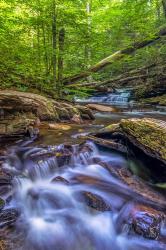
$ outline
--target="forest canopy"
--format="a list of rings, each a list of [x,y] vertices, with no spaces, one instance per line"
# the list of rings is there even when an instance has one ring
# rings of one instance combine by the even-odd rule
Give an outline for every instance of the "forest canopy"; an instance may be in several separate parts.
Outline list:
[[[153,38],[153,35],[164,26],[166,18],[166,0],[62,0],[1,0],[0,5],[0,68],[1,88],[14,87],[24,91],[31,89],[37,89],[40,91],[54,91],[57,93],[62,89],[63,79],[83,71],[117,51],[125,48],[136,42]],[[147,47],[137,52],[133,57],[129,56],[103,69],[98,73],[94,73],[86,80],[91,82],[92,79],[96,81],[111,78],[130,70],[156,62],[161,62],[166,56],[165,40],[163,39],[151,47]],[[69,87],[65,87],[68,92],[76,91]]]

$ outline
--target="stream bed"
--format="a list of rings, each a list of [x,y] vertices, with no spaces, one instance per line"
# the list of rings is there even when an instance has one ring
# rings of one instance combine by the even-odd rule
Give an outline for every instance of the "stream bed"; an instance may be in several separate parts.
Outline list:
[[[132,190],[107,169],[109,168],[128,169],[141,177],[144,183],[149,183],[154,181],[149,179],[148,171],[140,159],[134,159],[124,154],[118,153],[112,150],[105,150],[96,146],[95,144],[89,141],[85,143],[76,136],[79,134],[98,131],[101,128],[112,123],[118,123],[122,118],[143,117],[150,117],[166,121],[166,113],[165,109],[160,107],[156,108],[147,107],[141,108],[121,108],[117,107],[117,112],[113,113],[95,113],[96,120],[90,124],[88,123],[73,126],[68,131],[42,130],[40,136],[37,140],[32,142],[26,141],[19,141],[15,145],[8,148],[8,156],[3,167],[15,176],[12,181],[12,191],[4,195],[8,197],[6,207],[8,209],[17,209],[19,214],[14,226],[7,228],[1,225],[0,234],[1,239],[6,239],[8,246],[8,250],[102,250],[166,250],[166,225],[161,222],[159,231],[153,230],[146,235],[146,226],[148,228],[149,223],[155,226],[156,220],[151,223],[152,217],[146,217],[146,213],[141,215],[142,225],[137,225],[136,231],[143,230],[138,235],[133,231],[132,216],[138,205],[152,206],[146,195],[142,197],[139,192]],[[154,204],[155,210],[159,204]],[[146,193],[146,189],[141,191]]]

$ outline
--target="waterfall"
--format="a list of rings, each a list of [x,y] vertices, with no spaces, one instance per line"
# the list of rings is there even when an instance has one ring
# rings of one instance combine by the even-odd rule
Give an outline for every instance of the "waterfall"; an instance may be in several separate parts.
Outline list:
[[[98,103],[103,104],[120,105],[126,105],[128,103],[131,96],[131,90],[129,89],[118,89],[114,91],[116,92],[111,93],[107,93],[102,95],[95,95],[90,97],[86,99],[82,99],[76,98],[75,100],[76,102],[85,103]]]

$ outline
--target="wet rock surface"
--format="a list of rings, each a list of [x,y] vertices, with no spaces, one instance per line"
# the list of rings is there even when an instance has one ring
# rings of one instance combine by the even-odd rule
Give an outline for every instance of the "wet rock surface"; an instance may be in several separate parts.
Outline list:
[[[94,158],[94,162],[98,164],[108,170],[111,175],[120,180],[128,187],[128,191],[125,195],[131,197],[129,196],[134,196],[134,194],[136,194],[135,199],[142,201],[146,204],[146,203],[150,204],[155,207],[160,207],[160,209],[165,209],[166,207],[166,198],[160,193],[155,190],[149,185],[140,178],[131,173],[131,171],[125,167],[119,165],[115,165],[110,162],[105,162],[100,160],[100,158]]]
[[[19,216],[19,212],[15,209],[5,209],[1,211],[0,214],[0,228],[4,228],[2,227],[13,225],[15,223]]]
[[[109,204],[107,203],[109,202],[104,201],[104,199],[98,195],[90,192],[83,192],[82,194],[84,198],[84,200],[87,206],[88,206],[96,210],[104,212],[105,211],[111,211],[112,209],[111,205]]]
[[[69,181],[62,177],[60,176],[58,176],[54,178],[50,181],[53,183],[62,183],[68,185],[69,183]]]
[[[131,231],[132,230],[137,234],[149,239],[156,239],[160,236],[161,228],[162,223],[164,223],[166,216],[165,214],[159,211],[155,210],[150,207],[148,207],[141,205],[136,205],[132,210],[130,213],[128,222],[131,227]]]

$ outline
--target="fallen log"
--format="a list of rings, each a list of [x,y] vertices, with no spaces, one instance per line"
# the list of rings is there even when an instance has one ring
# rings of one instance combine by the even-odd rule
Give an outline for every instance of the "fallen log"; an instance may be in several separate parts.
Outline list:
[[[72,86],[75,87],[83,87],[81,86],[88,87],[86,86],[91,87],[99,87],[107,84],[112,83],[116,81],[120,80],[129,76],[135,75],[139,73],[146,74],[149,70],[150,69],[154,67],[155,67],[159,66],[155,63],[152,64],[148,65],[147,65],[143,67],[132,70],[129,71],[117,76],[117,77],[109,79],[103,81],[89,82],[79,83]]]
[[[125,49],[121,50],[118,51],[104,59],[99,62],[85,71],[70,77],[63,79],[63,84],[65,85],[69,85],[75,83],[75,82],[87,77],[93,73],[97,72],[102,69],[108,65],[110,65],[116,61],[121,59],[128,55],[131,55],[139,49],[143,48],[150,45],[159,40],[164,36],[166,36],[166,27],[162,29],[156,34],[151,38],[145,40],[141,42],[137,42],[130,46]]]
[[[156,65],[155,63],[150,65],[137,69],[133,70],[132,70],[123,74],[122,74],[117,77],[103,81],[84,83],[80,83],[72,86],[76,88],[83,87],[83,86],[86,87],[97,88],[104,87],[109,89],[110,86],[113,89],[115,86],[115,84],[120,86],[134,80],[151,78],[157,76],[155,77],[161,76],[165,77],[165,75],[163,74],[166,69],[165,65]],[[155,72],[152,73],[148,72],[152,69],[154,69]],[[140,75],[137,75],[138,74]]]

